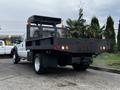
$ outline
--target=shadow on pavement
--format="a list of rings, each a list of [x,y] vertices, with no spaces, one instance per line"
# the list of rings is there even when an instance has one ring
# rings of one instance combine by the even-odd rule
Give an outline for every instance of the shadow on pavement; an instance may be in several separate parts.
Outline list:
[[[10,59],[11,58],[10,55],[0,55],[0,59]]]
[[[69,76],[67,75],[72,76],[76,75],[74,74],[78,75],[81,74],[79,73],[86,74],[90,72],[88,71],[78,71],[72,70],[74,69],[70,66],[68,67],[62,67],[52,68],[48,68],[46,69],[46,73],[42,74],[39,75],[42,76],[40,75],[44,76],[48,76],[46,77],[51,76],[57,75],[60,76],[67,76],[65,75]],[[31,73],[36,74],[33,69],[33,65],[31,63],[27,62],[20,62],[18,65],[18,66],[23,68],[27,70],[24,71],[28,71],[24,73],[31,72],[33,72]]]
[[[2,56],[4,57],[0,57],[1,61],[0,60],[0,65],[1,67],[5,67],[6,68],[1,68],[2,71],[3,69],[7,70],[7,72],[15,71],[14,72],[14,73],[18,73],[22,75],[26,75],[35,76],[37,75],[34,71],[33,66],[33,64],[27,61],[22,61],[18,64],[14,64],[12,63],[12,59],[8,58],[10,57]],[[40,76],[52,77],[50,78],[60,76],[60,77],[67,76],[65,77],[70,76],[72,77],[77,76],[81,74],[90,74],[89,70],[87,71],[79,71],[79,72],[72,70],[74,69],[70,66],[66,66],[68,67],[64,67],[50,68],[46,69],[46,73],[45,74],[41,74],[37,76],[39,77]]]

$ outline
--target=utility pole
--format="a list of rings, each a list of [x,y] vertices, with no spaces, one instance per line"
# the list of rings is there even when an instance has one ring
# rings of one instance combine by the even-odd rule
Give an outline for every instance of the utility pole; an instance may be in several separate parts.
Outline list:
[[[2,30],[1,25],[0,26],[0,30]]]

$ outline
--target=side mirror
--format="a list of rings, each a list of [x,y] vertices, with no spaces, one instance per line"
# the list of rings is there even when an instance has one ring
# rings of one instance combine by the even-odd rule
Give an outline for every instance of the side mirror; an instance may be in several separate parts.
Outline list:
[[[22,46],[23,48],[23,43]]]
[[[16,43],[16,44],[20,44],[22,41],[21,40],[17,40]]]

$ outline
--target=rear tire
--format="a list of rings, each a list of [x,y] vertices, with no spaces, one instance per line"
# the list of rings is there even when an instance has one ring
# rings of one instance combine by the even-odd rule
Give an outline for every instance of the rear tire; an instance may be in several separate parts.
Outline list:
[[[34,58],[34,64],[33,62],[34,66],[34,70],[37,74],[41,74],[45,73],[45,68],[43,66],[42,60],[43,61],[42,55],[38,54],[36,54]]]
[[[16,52],[14,52],[13,55],[13,62],[14,64],[18,64],[20,61],[20,59]]]
[[[75,71],[86,71],[86,70],[89,66],[90,65],[78,64],[73,64],[72,66]]]

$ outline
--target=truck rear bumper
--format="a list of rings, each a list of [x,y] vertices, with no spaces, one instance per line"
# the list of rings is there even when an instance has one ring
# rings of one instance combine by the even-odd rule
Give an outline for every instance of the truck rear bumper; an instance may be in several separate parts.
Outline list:
[[[51,50],[46,50],[45,53],[48,54],[59,56],[65,56],[78,57],[82,57],[80,56],[84,57],[88,56],[86,57],[92,57],[92,55],[98,55],[100,53],[90,52],[69,52],[71,51],[67,52],[69,51],[65,51]]]

